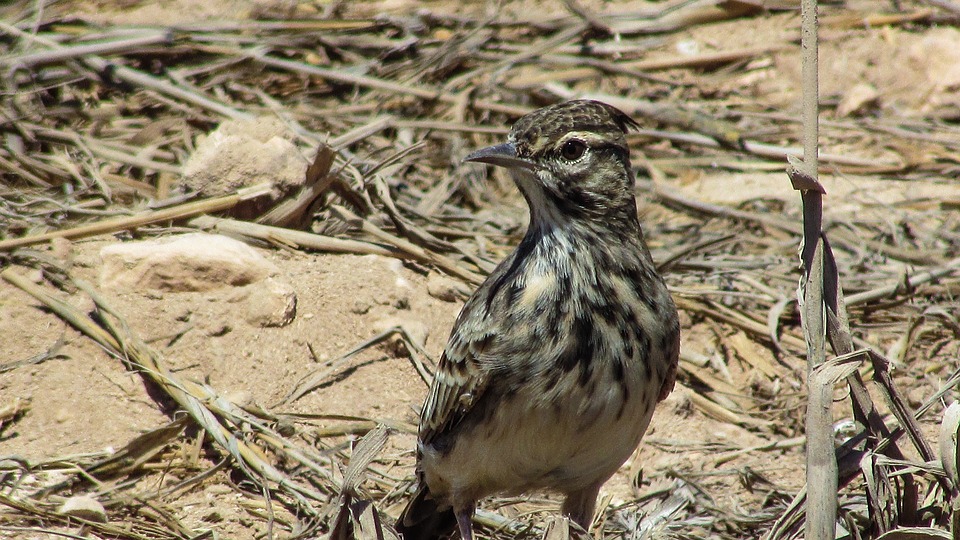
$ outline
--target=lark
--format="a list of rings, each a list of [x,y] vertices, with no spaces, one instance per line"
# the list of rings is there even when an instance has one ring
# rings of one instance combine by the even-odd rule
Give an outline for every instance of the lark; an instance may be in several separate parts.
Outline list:
[[[529,207],[530,224],[517,249],[500,264],[464,305],[450,336],[422,410],[417,451],[418,489],[396,525],[405,540],[444,538],[458,528],[462,540],[473,540],[472,519],[478,499],[495,494],[515,494],[543,490],[564,494],[562,512],[586,531],[592,522],[599,489],[634,452],[650,422],[656,404],[672,391],[676,377],[680,331],[676,307],[645,243],[638,217],[626,132],[637,124],[622,111],[598,101],[577,100],[544,107],[517,120],[505,143],[472,152],[464,160],[507,168]]]

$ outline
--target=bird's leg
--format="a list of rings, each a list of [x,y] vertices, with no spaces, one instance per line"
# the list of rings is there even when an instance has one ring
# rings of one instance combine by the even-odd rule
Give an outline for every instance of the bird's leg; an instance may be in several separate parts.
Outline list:
[[[464,507],[455,509],[455,513],[461,537],[462,540],[473,540],[472,523],[472,519],[475,509],[475,503],[472,503]]]
[[[596,483],[578,491],[568,493],[562,505],[562,513],[570,517],[571,520],[588,533],[593,520],[597,496],[603,481]]]

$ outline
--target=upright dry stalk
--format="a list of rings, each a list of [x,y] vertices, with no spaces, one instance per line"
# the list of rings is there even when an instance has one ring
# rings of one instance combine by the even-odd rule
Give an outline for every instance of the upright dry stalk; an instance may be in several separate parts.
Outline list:
[[[800,294],[802,322],[807,345],[809,398],[806,422],[807,450],[807,515],[805,536],[807,540],[830,540],[834,538],[837,506],[837,466],[833,441],[831,407],[833,382],[816,369],[825,362],[826,317],[824,299],[824,243],[822,239],[822,189],[818,181],[818,77],[817,0],[802,0],[801,46],[802,50],[802,109],[804,154],[802,163],[797,164],[799,174],[792,177],[794,187],[802,191],[804,230],[801,258],[804,270]],[[798,177],[804,178],[804,182],[798,182]]]

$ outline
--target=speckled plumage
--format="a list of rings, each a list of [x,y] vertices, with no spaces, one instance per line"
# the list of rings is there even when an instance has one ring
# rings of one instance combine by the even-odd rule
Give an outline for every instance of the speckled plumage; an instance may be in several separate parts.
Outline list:
[[[507,166],[530,208],[531,221],[524,239],[467,301],[458,317],[422,411],[418,447],[419,488],[397,525],[406,540],[442,538],[458,524],[464,540],[471,540],[470,520],[477,500],[487,495],[545,489],[566,494],[563,511],[586,530],[592,519],[598,489],[636,449],[656,406],[673,388],[679,348],[679,327],[676,308],[646,248],[636,213],[633,176],[624,132],[635,123],[618,109],[595,101],[572,101],[536,110],[516,122],[506,143],[474,152],[465,160]]]

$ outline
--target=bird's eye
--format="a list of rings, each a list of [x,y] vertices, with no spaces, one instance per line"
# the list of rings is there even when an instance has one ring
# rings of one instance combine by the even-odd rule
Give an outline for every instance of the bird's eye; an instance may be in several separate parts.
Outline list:
[[[563,144],[560,151],[561,156],[566,160],[571,161],[575,161],[583,156],[587,148],[586,144],[580,140],[572,139]]]

